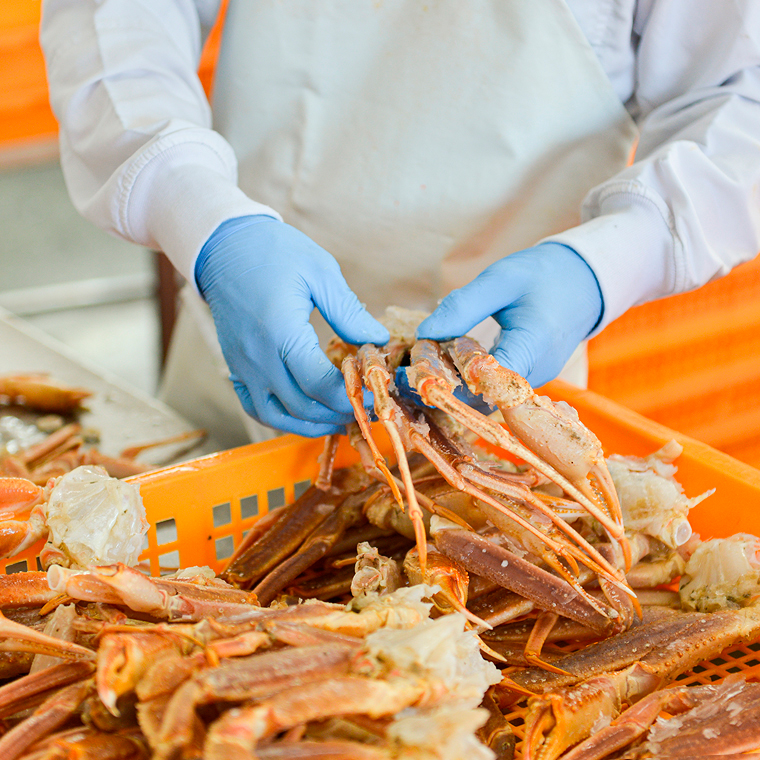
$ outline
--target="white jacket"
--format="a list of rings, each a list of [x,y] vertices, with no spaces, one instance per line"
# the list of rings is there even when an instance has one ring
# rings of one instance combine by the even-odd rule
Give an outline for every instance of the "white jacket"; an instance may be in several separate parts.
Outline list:
[[[582,224],[552,238],[570,245],[584,257],[597,275],[605,300],[604,318],[598,330],[635,304],[695,288],[753,257],[760,247],[760,3],[756,0],[567,0],[569,6],[617,94],[641,130],[635,164],[591,190],[582,207]],[[61,125],[61,160],[70,194],[79,211],[102,228],[128,240],[165,251],[182,274],[192,282],[195,257],[210,234],[223,220],[251,213],[278,213],[246,196],[236,187],[236,156],[228,143],[211,128],[211,112],[195,73],[204,36],[215,19],[219,2],[206,0],[44,0],[41,37],[47,63],[52,103]]]

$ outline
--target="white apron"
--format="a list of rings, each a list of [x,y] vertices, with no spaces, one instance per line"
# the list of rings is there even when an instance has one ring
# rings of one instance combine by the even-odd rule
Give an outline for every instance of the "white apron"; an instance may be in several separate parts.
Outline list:
[[[215,86],[214,123],[238,154],[240,186],[251,198],[267,204],[336,257],[349,284],[376,317],[390,304],[431,311],[445,294],[471,280],[493,261],[579,223],[584,194],[625,166],[636,130],[564,0],[321,0],[231,0]],[[199,402],[185,372],[174,372],[174,354],[182,354],[182,329],[174,342],[164,384],[164,399],[191,418]],[[195,378],[206,396],[227,372],[218,346],[206,346],[205,363],[217,369]],[[218,390],[255,441],[273,433],[249,423],[226,380]],[[478,336],[490,346],[498,331],[491,319]],[[579,352],[580,371],[569,379],[585,384],[585,357]]]

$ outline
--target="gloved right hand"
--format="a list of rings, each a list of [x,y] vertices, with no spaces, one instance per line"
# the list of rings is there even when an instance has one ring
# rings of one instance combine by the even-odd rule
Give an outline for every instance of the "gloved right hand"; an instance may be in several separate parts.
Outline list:
[[[255,215],[228,220],[219,226],[204,245],[196,262],[195,273],[198,288],[211,309],[222,350],[231,372],[235,389],[246,414],[276,429],[313,437],[340,431],[353,417],[340,371],[332,365],[319,346],[316,334],[308,319],[315,306],[340,338],[351,344],[385,343],[389,340],[388,331],[368,313],[346,283],[334,258],[300,231],[269,216]]]

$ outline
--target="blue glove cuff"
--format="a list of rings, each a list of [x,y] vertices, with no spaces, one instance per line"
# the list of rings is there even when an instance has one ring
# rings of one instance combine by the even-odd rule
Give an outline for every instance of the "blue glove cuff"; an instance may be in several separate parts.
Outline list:
[[[194,267],[194,274],[198,290],[203,293],[202,281],[201,279],[203,270],[210,256],[216,247],[226,239],[240,230],[267,221],[283,224],[270,215],[259,214],[261,215],[248,215],[227,220],[218,226],[201,248]]]

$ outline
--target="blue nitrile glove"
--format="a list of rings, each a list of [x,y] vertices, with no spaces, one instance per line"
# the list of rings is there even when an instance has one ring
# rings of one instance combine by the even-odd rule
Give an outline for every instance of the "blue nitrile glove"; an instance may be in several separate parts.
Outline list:
[[[211,310],[224,356],[230,369],[235,389],[246,414],[273,428],[309,436],[318,436],[340,431],[353,417],[340,371],[332,365],[319,346],[316,334],[308,319],[315,306],[339,336],[349,343],[388,342],[389,332],[367,312],[345,282],[336,259],[298,230],[269,216],[253,215],[226,221],[217,228],[201,250],[195,268],[196,283]]]
[[[576,348],[598,324],[603,312],[603,300],[596,277],[586,262],[570,246],[549,242],[512,254],[492,264],[470,283],[446,296],[435,311],[419,325],[416,337],[443,340],[463,335],[491,315],[502,328],[498,343],[492,350],[494,357],[503,365],[517,372],[537,387],[555,378]]]

